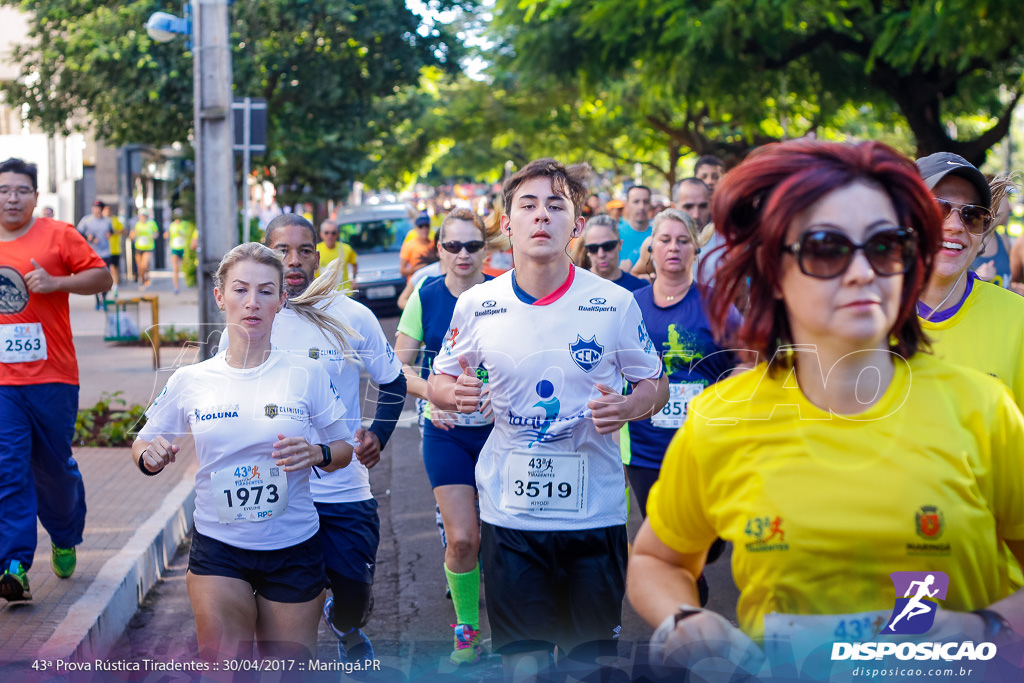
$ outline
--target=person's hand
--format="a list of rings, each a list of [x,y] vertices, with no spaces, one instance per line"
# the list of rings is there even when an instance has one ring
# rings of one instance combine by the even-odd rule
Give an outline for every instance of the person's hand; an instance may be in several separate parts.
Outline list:
[[[279,433],[278,441],[274,443],[272,455],[275,459],[277,465],[282,466],[285,472],[297,471],[319,465],[323,462],[323,454],[319,445],[313,445],[301,437],[287,437]]]
[[[443,411],[433,404],[430,404],[429,411],[431,423],[437,428],[442,430],[447,431],[457,424],[457,414],[449,411]]]
[[[356,445],[353,452],[356,458],[368,469],[372,468],[380,461],[381,455],[381,445],[379,439],[375,433],[365,428],[360,427],[355,433]]]
[[[768,662],[765,654],[747,635],[716,613],[702,609],[699,613],[682,619],[672,627],[676,615],[669,616],[651,637],[650,652],[650,662],[655,671],[669,674],[673,671],[690,670],[692,680],[733,680],[736,675],[756,676]]]
[[[587,406],[591,411],[594,424],[598,434],[605,434],[617,432],[629,419],[627,398],[605,384],[596,384],[596,388],[600,391],[600,396],[590,401]]]
[[[463,413],[473,413],[480,409],[483,390],[483,383],[477,376],[475,371],[464,356],[460,355],[459,362],[463,372],[458,376],[454,390],[454,396],[457,411]]]
[[[31,263],[34,269],[25,275],[25,281],[28,288],[31,292],[43,294],[54,292],[58,290],[58,283],[55,277],[51,275],[37,262],[31,258]]]
[[[994,262],[990,260],[984,263],[975,271],[977,276],[981,279],[987,282],[991,282],[997,274]]]
[[[1010,290],[1020,295],[1024,296],[1024,283],[1020,282],[1011,282],[1009,288]]]
[[[168,464],[175,461],[175,457],[179,450],[179,446],[172,444],[169,440],[162,436],[157,436],[143,451],[141,455],[143,465],[151,472],[156,472],[162,469]]]

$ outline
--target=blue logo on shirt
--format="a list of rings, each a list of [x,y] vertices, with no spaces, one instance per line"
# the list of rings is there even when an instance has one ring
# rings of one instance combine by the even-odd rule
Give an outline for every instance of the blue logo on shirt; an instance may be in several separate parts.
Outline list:
[[[949,583],[948,575],[939,571],[919,572],[911,571],[898,571],[890,574],[895,590],[896,597],[894,609],[886,626],[881,633],[890,634],[918,635],[926,633],[932,626],[938,607],[937,601],[945,599]]]
[[[585,372],[590,372],[599,365],[603,356],[604,347],[596,342],[596,335],[590,338],[585,340],[578,333],[576,342],[569,345],[570,354],[574,362]]]

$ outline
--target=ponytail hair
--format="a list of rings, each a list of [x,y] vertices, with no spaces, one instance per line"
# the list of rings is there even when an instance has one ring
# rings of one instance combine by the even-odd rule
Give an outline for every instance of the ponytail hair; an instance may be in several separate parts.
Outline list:
[[[315,305],[336,295],[341,295],[336,289],[338,282],[340,258],[328,265],[326,272],[318,278],[298,297],[290,298],[287,302],[288,307],[304,320],[316,326],[335,342],[337,350],[344,352],[352,347],[349,340],[361,339],[360,335],[350,326],[318,309]],[[223,290],[224,282],[231,267],[241,262],[251,261],[274,268],[276,272],[279,291],[283,290],[284,271],[281,254],[258,242],[249,242],[234,247],[222,259],[216,272],[215,287]]]
[[[361,335],[344,322],[326,313],[316,306],[322,302],[332,300],[337,296],[346,296],[338,288],[343,258],[337,258],[325,267],[321,275],[314,280],[302,294],[287,299],[287,306],[300,318],[317,327],[336,343],[335,348],[342,353],[351,349],[351,342],[362,339]]]

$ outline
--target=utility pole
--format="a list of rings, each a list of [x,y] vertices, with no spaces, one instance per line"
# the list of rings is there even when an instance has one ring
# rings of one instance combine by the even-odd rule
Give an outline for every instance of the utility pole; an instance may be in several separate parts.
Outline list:
[[[196,214],[198,234],[197,279],[199,298],[199,338],[201,359],[211,358],[217,351],[220,332],[224,326],[222,315],[213,296],[216,270],[222,257],[237,244],[236,193],[234,183],[233,135],[231,110],[232,98],[232,70],[229,43],[229,14],[227,0],[192,0],[193,17],[194,91],[194,139],[196,158]]]

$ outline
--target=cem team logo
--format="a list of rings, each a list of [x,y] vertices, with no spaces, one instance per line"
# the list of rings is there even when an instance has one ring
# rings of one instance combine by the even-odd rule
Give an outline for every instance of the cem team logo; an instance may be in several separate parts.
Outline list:
[[[912,571],[898,571],[890,574],[894,587],[896,596],[894,609],[882,633],[887,634],[916,635],[924,634],[932,627],[938,607],[938,601],[946,599],[949,583],[948,575],[939,571],[918,572]]]
[[[603,356],[604,346],[596,342],[596,335],[585,340],[578,333],[577,340],[569,345],[569,349],[570,355],[575,364],[585,372],[589,373],[599,365]]]
[[[9,266],[0,266],[0,314],[8,315],[20,313],[26,308],[29,300],[29,292],[25,280],[19,271]]]

